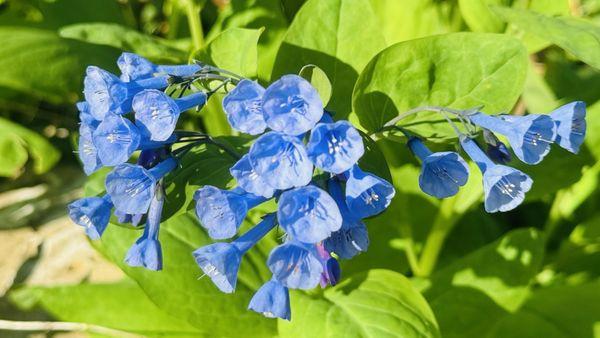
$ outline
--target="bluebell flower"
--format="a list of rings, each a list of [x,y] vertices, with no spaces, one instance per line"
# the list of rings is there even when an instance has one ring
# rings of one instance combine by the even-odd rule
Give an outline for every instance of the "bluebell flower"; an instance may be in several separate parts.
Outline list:
[[[196,214],[202,226],[207,230],[210,237],[214,239],[225,239],[233,237],[236,233],[247,214],[249,210],[265,201],[265,198],[247,192],[240,188],[236,188],[232,190],[223,190],[210,185],[206,185],[199,189],[194,194],[194,199],[196,202]]]
[[[242,256],[271,230],[274,228],[276,219],[273,213],[265,216],[261,222],[238,238],[230,243],[214,243],[200,248],[194,251],[193,255],[197,263],[205,275],[209,276],[213,282],[222,292],[231,293],[235,290],[237,281],[237,276]]]
[[[139,147],[141,138],[139,131],[133,123],[120,115],[108,114],[104,120],[97,127],[93,134],[93,142],[97,150],[97,154],[103,165],[108,166],[114,166],[126,162]]]
[[[259,175],[256,172],[252,167],[248,154],[246,154],[230,168],[230,173],[235,179],[239,187],[249,193],[267,198],[271,198],[274,194],[276,190],[268,185],[266,181]]]
[[[94,118],[91,114],[89,110],[89,105],[86,101],[76,102],[76,106],[79,112],[79,118],[82,124],[86,124],[90,126],[95,128],[98,125],[99,121]]]
[[[369,240],[367,228],[360,218],[356,217],[353,213],[347,206],[345,201],[343,189],[338,181],[331,178],[328,182],[328,189],[331,196],[336,202],[340,211],[343,220],[341,228],[337,231],[332,233],[331,236],[324,240],[323,245],[329,252],[333,252],[342,259],[349,259],[362,252],[367,251],[369,244]]]
[[[557,136],[555,142],[557,143],[563,148],[573,153],[578,153],[580,147],[584,140],[586,132],[586,106],[584,102],[580,101],[576,101],[565,105],[551,112],[550,115],[557,127]]]
[[[129,164],[128,163],[117,166],[107,175],[105,184],[107,193],[109,194],[116,208],[123,212],[131,214],[142,214],[146,213],[148,209],[155,192],[157,181],[171,171],[176,168],[178,162],[173,158],[168,158],[149,170],[139,165]]]
[[[342,217],[336,203],[327,192],[317,187],[309,185],[304,187],[297,188],[283,192],[280,197],[278,204],[277,216],[279,223],[286,232],[293,238],[304,243],[316,243],[330,236],[332,232],[339,230],[342,224]]]
[[[318,93],[314,87],[309,82],[297,75],[285,75],[278,80],[272,83],[266,90],[263,96],[262,106],[266,123],[268,127],[275,131],[281,132],[290,135],[300,135],[312,129],[321,118],[323,114],[323,105]]]
[[[307,155],[303,144],[298,138],[275,132],[268,132],[259,137],[251,147],[248,156],[251,165],[253,169],[266,183],[271,188],[283,190],[307,185],[312,178],[313,166]]]
[[[124,52],[117,60],[117,64],[122,73],[121,80],[127,82],[150,78],[157,74],[165,74],[177,76],[189,76],[201,70],[201,66],[196,64],[182,65],[156,65],[144,58],[136,54]]]
[[[128,113],[131,109],[131,101],[134,95],[143,89],[160,88],[165,88],[168,84],[168,76],[163,76],[150,78],[133,82],[124,82],[114,75],[104,70],[94,66],[89,66],[86,70],[86,76],[84,80],[84,96],[89,105],[89,110],[92,116],[97,120],[103,120],[107,114],[111,113],[116,114],[123,114]]]
[[[88,176],[103,166],[98,155],[98,151],[94,143],[93,138],[93,130],[91,126],[86,123],[82,123],[79,128],[78,153],[79,158],[83,164],[84,171]]]
[[[420,139],[413,137],[408,141],[408,145],[412,152],[421,160],[422,164],[421,172],[419,178],[419,185],[422,191],[429,195],[439,198],[446,198],[457,194],[460,187],[465,185],[468,179],[469,173],[469,167],[457,152],[439,152],[433,153],[426,147]]]
[[[384,211],[389,205],[395,194],[395,189],[389,182],[373,174],[363,171],[356,165],[343,175],[347,178],[346,187],[346,203],[355,216],[361,219],[376,215]]]
[[[206,103],[207,97],[206,93],[202,92],[198,92],[178,99],[173,99],[161,91],[153,89],[140,91],[133,99],[132,105],[135,115],[136,124],[152,141],[165,141],[172,135],[177,123],[179,115],[183,112],[195,106],[202,106]]]
[[[317,257],[316,258],[309,248],[311,246],[292,240],[288,240],[287,242],[278,246],[272,250],[267,261],[270,270],[273,274],[274,278],[285,286],[292,289],[302,289],[306,290],[314,288],[319,284],[323,270],[323,266]]]
[[[152,199],[148,212],[146,226],[142,235],[126,253],[125,263],[133,267],[144,267],[147,269],[157,271],[162,269],[162,252],[161,245],[158,239],[159,229],[164,201],[164,199],[161,193],[156,193]]]
[[[468,116],[471,122],[479,126],[500,134],[506,136],[516,156],[522,161],[529,164],[538,164],[549,153],[551,145],[556,136],[556,127],[551,117],[547,115],[532,114],[525,116],[514,116],[507,119],[492,116],[481,113],[475,113]]]
[[[145,214],[129,214],[121,211],[117,209],[115,209],[114,214],[117,218],[117,222],[124,224],[129,223],[134,227],[138,225],[141,221],[144,215]]]
[[[250,80],[244,79],[237,84],[235,88],[224,97],[222,105],[228,120],[233,129],[252,135],[256,135],[262,133],[266,129],[266,125],[262,109],[262,100],[265,89],[256,82]]]
[[[68,210],[69,216],[73,222],[83,227],[88,237],[94,240],[100,238],[107,226],[110,219],[111,210],[113,206],[109,195],[105,195],[102,197],[89,197],[80,199],[73,202],[68,205]]]
[[[479,167],[483,174],[484,205],[487,212],[508,211],[513,209],[522,203],[525,197],[526,192],[530,191],[533,181],[529,176],[518,170],[504,165],[498,165],[491,161],[486,155],[478,146],[475,141],[467,137],[461,137],[461,144],[464,150]]]
[[[362,138],[357,130],[347,121],[339,121],[335,123],[320,123],[312,130],[309,141],[307,145],[307,154],[315,166],[328,172],[336,174],[340,174],[349,169],[357,163],[364,153],[364,147]]]
[[[260,287],[252,298],[247,309],[263,314],[266,318],[281,318],[289,321],[291,318],[290,299],[289,294],[289,289],[275,279],[272,279]]]

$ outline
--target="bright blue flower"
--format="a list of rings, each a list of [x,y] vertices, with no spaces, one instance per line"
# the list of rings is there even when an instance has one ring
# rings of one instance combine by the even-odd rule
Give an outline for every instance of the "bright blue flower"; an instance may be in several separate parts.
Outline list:
[[[85,123],[81,123],[79,130],[78,155],[83,164],[85,175],[89,175],[97,170],[102,167],[100,159],[98,156],[98,151],[93,141],[93,130],[91,126]]]
[[[196,214],[202,226],[207,230],[210,237],[214,239],[225,239],[233,237],[236,233],[247,214],[249,210],[265,201],[265,198],[248,193],[239,187],[232,190],[223,190],[210,185],[206,185],[199,189],[194,194],[194,199],[196,202]]]
[[[97,150],[97,154],[103,165],[108,166],[114,166],[126,162],[139,147],[141,138],[139,131],[133,123],[120,115],[108,114],[104,120],[99,125],[93,134],[93,142]]]
[[[419,179],[419,185],[422,191],[429,195],[439,198],[444,198],[452,196],[458,193],[459,187],[464,186],[468,180],[469,172],[468,166],[458,153],[454,152],[439,152],[433,153],[426,147],[420,139],[413,137],[408,141],[408,145],[411,150],[422,162],[422,167]]]
[[[270,270],[273,274],[274,278],[285,286],[292,289],[302,289],[306,290],[314,288],[319,284],[323,270],[323,266],[319,260],[311,251],[308,245],[297,242],[292,240],[278,246],[272,250],[267,261]]]
[[[267,126],[264,119],[262,108],[262,99],[265,89],[256,82],[250,80],[244,79],[237,84],[235,88],[224,97],[223,102],[223,108],[227,116],[229,122],[233,129],[252,135],[263,133]]]
[[[349,259],[362,252],[367,251],[369,244],[369,239],[367,230],[365,224],[357,217],[351,211],[346,204],[343,191],[341,185],[337,180],[331,179],[328,184],[328,190],[332,197],[336,202],[341,213],[343,221],[341,228],[324,241],[324,246],[329,252],[333,252],[342,259]]]
[[[584,102],[580,101],[576,101],[565,105],[551,112],[550,115],[557,127],[557,136],[555,142],[557,143],[563,148],[573,153],[578,153],[580,147],[584,140],[586,132],[586,106]]]
[[[468,116],[471,121],[475,124],[492,131],[506,136],[516,156],[522,161],[529,164],[538,164],[549,153],[551,145],[556,136],[556,127],[551,117],[547,115],[532,114],[525,116],[515,116],[506,118],[500,118],[480,113],[475,113]]]
[[[79,118],[82,124],[86,124],[90,126],[95,128],[98,125],[99,121],[94,118],[89,111],[89,105],[86,101],[76,102],[76,106],[79,111]]]
[[[309,82],[297,75],[285,75],[278,80],[272,83],[266,90],[263,96],[262,106],[267,126],[273,130],[290,135],[300,135],[312,129],[321,118],[323,114],[323,105],[318,93],[314,87]]]
[[[289,289],[279,282],[273,279],[264,284],[259,288],[250,301],[248,309],[262,314],[268,318],[281,318],[289,321],[291,318],[291,314],[289,293]]]
[[[381,213],[388,207],[395,194],[395,189],[389,182],[373,174],[367,172],[363,172],[356,164],[354,167],[344,174],[347,178],[346,189],[346,203],[355,216],[362,219]]]
[[[157,181],[171,171],[176,168],[178,162],[173,158],[168,158],[149,170],[139,165],[129,164],[122,164],[116,167],[107,175],[105,184],[107,193],[109,194],[116,208],[123,212],[131,214],[142,214],[146,213],[148,209],[155,192]]]
[[[157,271],[162,269],[162,254],[161,245],[158,239],[159,229],[164,201],[163,195],[157,192],[152,199],[148,212],[146,226],[142,235],[129,250],[126,255],[125,261],[129,266],[136,267],[144,267],[147,269]]]
[[[269,186],[263,178],[256,173],[251,164],[249,159],[249,155],[245,154],[241,159],[230,168],[231,175],[235,178],[237,185],[249,193],[267,198],[271,198],[275,194],[275,189]]]
[[[274,215],[270,214],[265,216],[261,222],[238,238],[230,243],[214,243],[197,249],[193,253],[196,262],[203,271],[205,275],[209,276],[215,285],[223,292],[228,293],[232,293],[235,289],[237,281],[237,276],[242,256],[271,230],[276,224]]]
[[[283,192],[279,198],[277,214],[279,223],[286,232],[293,238],[304,243],[316,243],[330,236],[332,232],[339,230],[342,224],[342,217],[335,201],[323,190],[314,186],[308,186],[297,188]]]
[[[177,76],[189,76],[201,70],[200,66],[196,64],[184,65],[156,65],[144,58],[136,54],[124,52],[117,60],[117,64],[122,73],[121,80],[126,82],[150,78],[157,74],[165,74]]]
[[[276,189],[283,190],[307,185],[312,178],[313,166],[307,155],[303,144],[298,138],[275,132],[269,132],[259,137],[251,147],[248,154],[251,166],[256,173],[266,182],[269,187]]]
[[[89,66],[86,71],[86,76],[84,80],[84,96],[89,105],[89,110],[92,116],[97,120],[103,120],[107,114],[111,113],[116,114],[123,114],[128,113],[131,109],[131,101],[134,95],[143,89],[160,88],[165,88],[168,84],[168,76],[157,77],[131,82],[124,82],[114,75],[106,71],[94,66]]]
[[[73,222],[83,227],[89,238],[94,240],[100,238],[107,226],[110,218],[111,210],[113,206],[109,195],[105,195],[102,197],[89,197],[80,199],[73,202],[68,205],[68,210],[69,216]]]
[[[133,99],[132,105],[135,115],[136,124],[152,141],[165,141],[172,135],[177,123],[179,115],[183,112],[195,106],[202,106],[206,103],[207,97],[206,93],[202,92],[198,92],[178,99],[173,99],[161,91],[153,89],[149,89],[138,93]]]
[[[144,215],[145,214],[128,214],[119,210],[115,209],[114,214],[117,218],[118,222],[124,224],[129,223],[134,227],[138,225],[141,221]]]
[[[334,123],[320,123],[312,130],[309,141],[307,145],[307,154],[315,166],[331,173],[340,174],[349,169],[357,163],[364,153],[364,147],[362,138],[357,130],[347,121],[341,121]]]
[[[525,193],[530,190],[533,182],[529,176],[516,169],[507,166],[494,164],[478,146],[475,141],[469,138],[463,137],[461,140],[461,144],[464,150],[479,167],[483,174],[484,203],[486,212],[508,211],[513,209],[522,203],[525,197]]]

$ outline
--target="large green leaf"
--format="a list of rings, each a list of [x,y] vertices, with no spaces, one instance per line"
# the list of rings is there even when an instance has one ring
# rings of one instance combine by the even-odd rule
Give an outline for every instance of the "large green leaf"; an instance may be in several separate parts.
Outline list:
[[[350,111],[350,98],[353,86],[360,72],[370,59],[379,51],[386,46],[376,17],[368,0],[333,0],[329,1],[309,0],[302,7],[295,17],[289,29],[279,50],[273,71],[273,79],[287,73],[297,73],[305,64],[313,64],[323,69],[331,81],[333,92],[328,108],[332,110],[341,118],[347,116]]]
[[[376,131],[388,121],[403,112],[420,106],[433,105],[462,109],[484,106],[483,111],[493,113],[510,110],[520,94],[523,86],[527,70],[527,52],[518,40],[504,35],[475,33],[456,33],[431,37],[399,43],[384,50],[372,59],[361,74],[356,84],[353,95],[353,107],[360,123],[367,131]],[[455,136],[442,116],[425,113],[406,117],[399,123],[406,128],[431,139],[443,139]]]
[[[279,320],[279,332],[281,337],[408,337],[440,337],[436,321],[427,303],[403,275],[385,270],[370,270],[370,271],[345,278],[343,282],[332,288],[328,288],[319,296],[312,296],[298,292],[292,294],[292,322]]]

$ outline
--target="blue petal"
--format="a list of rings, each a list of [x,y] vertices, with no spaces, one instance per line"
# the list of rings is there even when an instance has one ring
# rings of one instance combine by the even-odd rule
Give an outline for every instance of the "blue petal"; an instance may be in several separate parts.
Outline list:
[[[142,237],[136,241],[136,242],[128,251],[126,255],[125,261],[129,266],[136,267],[144,267],[150,270],[158,271],[162,269],[162,252],[160,243],[157,239]]]
[[[468,179],[469,171],[468,166],[464,160],[455,152],[438,152],[433,153],[426,157],[422,164],[422,168],[419,180],[419,185],[424,192],[432,196],[439,198],[445,198],[455,195],[458,191],[460,186],[465,185]]]
[[[266,317],[271,318],[281,318],[289,321],[291,318],[291,312],[290,305],[289,290],[280,283],[274,280],[271,280],[266,283],[255,293],[250,302],[248,309],[249,309],[262,314]]]
[[[86,76],[84,80],[84,96],[89,105],[89,110],[92,116],[97,120],[103,120],[107,114],[111,113],[118,114],[122,114],[127,113],[128,104],[130,100],[128,88],[122,81],[114,75],[106,71],[94,66],[89,66],[86,70]]]
[[[113,169],[107,176],[105,184],[107,193],[109,194],[116,208],[126,213],[133,214],[142,214],[146,213],[148,209],[156,188],[156,178],[146,169],[138,165],[128,164],[121,164]]]
[[[541,115],[531,114],[520,118],[515,123],[515,132],[507,136],[515,154],[522,161],[529,164],[536,164],[542,161],[545,156],[549,153],[552,143],[556,136],[556,127],[551,117],[547,115]]]
[[[238,83],[234,89],[223,98],[223,108],[227,116],[229,122],[233,129],[252,135],[256,135],[262,133],[266,129],[266,125],[263,114],[262,107],[262,99],[265,89],[256,82],[244,79]]]
[[[578,153],[580,147],[584,140],[586,132],[586,106],[584,102],[580,101],[576,101],[565,105],[551,112],[550,115],[557,127],[557,136],[555,141],[563,148],[573,153]]]
[[[99,239],[107,226],[110,218],[110,213],[113,206],[108,197],[89,197],[76,200],[68,205],[68,213],[72,221],[81,226],[84,227],[85,231],[89,238],[94,239]]]
[[[78,153],[79,157],[83,164],[86,175],[90,175],[97,170],[102,167],[101,161],[98,156],[98,152],[96,147],[93,141],[93,129],[87,123],[81,123],[79,130]]]
[[[533,182],[529,176],[516,169],[502,165],[497,165],[486,169],[483,175],[483,185],[485,197],[485,208],[487,212],[508,211],[513,209],[522,203],[525,197],[525,193],[530,190]]]
[[[126,162],[137,149],[140,143],[141,138],[138,129],[129,120],[117,115],[109,114],[99,125],[93,134],[93,142],[97,149],[97,153],[102,163],[106,166],[114,166]]]
[[[203,271],[205,275],[209,276],[213,282],[222,292],[229,293],[234,292],[236,285],[238,272],[241,259],[241,254],[236,247],[228,243],[216,243],[196,249],[193,254],[196,262]]]
[[[348,179],[346,185],[346,202],[350,210],[359,218],[366,218],[383,212],[389,205],[395,194],[395,189],[389,182],[373,174],[361,171],[358,166],[355,166],[347,172]]]
[[[208,185],[197,190],[194,195],[194,199],[196,202],[196,214],[202,226],[207,229],[210,237],[214,239],[225,239],[233,237],[236,233],[247,214],[249,207],[245,195],[239,193],[234,191],[224,190]]]
[[[255,195],[262,196],[266,198],[270,198],[275,194],[275,189],[268,185],[265,179],[258,175],[252,167],[248,154],[246,154],[235,164],[230,169],[231,175],[235,178],[237,185],[246,191]]]
[[[320,123],[312,130],[310,139],[307,145],[307,154],[316,167],[335,174],[340,174],[349,169],[358,162],[364,153],[364,147],[362,138],[356,129],[347,121],[341,121],[334,123]]]
[[[147,78],[152,77],[156,70],[156,66],[152,63],[146,59],[136,54],[124,52],[117,60],[117,64],[122,74],[120,79],[126,82]]]
[[[135,115],[136,125],[149,136],[150,140],[159,141],[165,141],[171,136],[176,126],[179,116],[181,112],[175,101],[161,91],[152,89],[141,91],[141,92],[134,96],[132,105]]]
[[[275,279],[288,288],[297,289],[302,289],[307,290],[316,287],[319,283],[323,269],[322,265],[319,260],[315,257],[305,245],[297,242],[288,241],[272,250],[268,259],[267,264]]]

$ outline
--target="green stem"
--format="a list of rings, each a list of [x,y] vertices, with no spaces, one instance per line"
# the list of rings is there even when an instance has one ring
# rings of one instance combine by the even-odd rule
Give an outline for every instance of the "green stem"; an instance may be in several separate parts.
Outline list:
[[[186,8],[186,14],[188,19],[188,23],[191,35],[194,51],[198,50],[202,48],[204,44],[204,35],[200,16],[201,6],[196,4],[193,0],[187,0],[185,4]]]
[[[403,221],[400,225],[400,231],[402,236],[405,241],[405,253],[411,270],[415,276],[421,276],[421,271],[417,257],[414,247],[414,243],[412,234],[412,230],[409,224]]]

